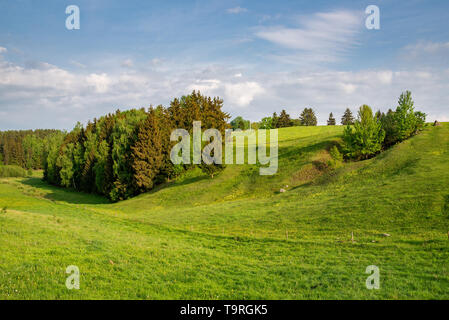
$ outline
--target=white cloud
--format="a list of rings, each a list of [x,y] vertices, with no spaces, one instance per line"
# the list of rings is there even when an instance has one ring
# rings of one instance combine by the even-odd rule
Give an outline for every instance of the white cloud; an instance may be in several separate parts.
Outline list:
[[[393,72],[389,70],[387,71],[381,71],[377,73],[377,76],[379,80],[382,84],[391,84],[393,77]]]
[[[354,92],[356,90],[357,86],[353,84],[349,83],[340,83],[340,85],[342,89],[345,93],[350,94]]]
[[[231,104],[234,104],[240,107],[244,107],[249,105],[254,99],[258,95],[264,93],[263,88],[256,82],[243,82],[234,84],[230,83],[225,85],[225,93],[226,97]]]
[[[285,48],[293,49],[300,53],[300,57],[308,60],[312,59],[318,61],[334,61],[342,54],[356,45],[356,38],[362,28],[360,13],[351,11],[336,11],[330,12],[317,13],[311,16],[303,17],[299,20],[300,27],[294,28],[282,26],[277,26],[259,29],[256,33],[256,36]],[[286,56],[287,59],[293,60],[292,56]]]
[[[86,79],[87,84],[94,87],[96,92],[99,93],[103,93],[107,92],[111,83],[111,80],[106,73],[101,73],[103,74],[90,74]]]
[[[0,45],[0,54],[8,52],[6,51],[8,50],[4,47],[1,47]]]
[[[118,108],[123,109],[161,104],[167,105],[172,99],[189,93],[193,90],[199,90],[204,94],[223,98],[225,111],[230,112],[233,117],[240,115],[253,121],[258,121],[263,117],[285,108],[293,118],[298,118],[303,107],[310,106],[316,110],[320,123],[324,124],[331,111],[338,119],[348,106],[354,111],[362,104],[368,104],[375,110],[380,109],[385,111],[396,106],[398,96],[402,91],[407,89],[412,91],[417,108],[429,114],[429,120],[447,119],[449,115],[446,107],[449,103],[449,68],[444,69],[422,70],[417,69],[341,71],[330,70],[317,72],[296,71],[286,72],[277,72],[262,70],[255,72],[242,67],[204,66],[195,65],[176,67],[170,61],[165,64],[173,67],[162,70],[141,68],[129,69],[119,69],[86,74],[84,69],[69,71],[47,63],[37,63],[26,68],[4,60],[0,60],[0,111],[9,116],[0,118],[1,129],[18,128],[54,127],[70,129],[78,120],[84,122],[114,111]],[[245,74],[245,78],[235,76],[239,73]]]
[[[122,67],[132,68],[134,65],[133,61],[131,59],[128,59],[124,60],[121,64]]]
[[[227,13],[233,14],[237,14],[247,12],[248,10],[248,9],[240,7],[241,6],[237,6],[237,7],[226,9]]]
[[[221,83],[221,81],[217,79],[210,79],[206,80],[197,80],[195,83],[188,86],[187,89],[189,92],[194,90],[199,91],[204,94],[210,95],[214,95],[215,91],[220,87]]]

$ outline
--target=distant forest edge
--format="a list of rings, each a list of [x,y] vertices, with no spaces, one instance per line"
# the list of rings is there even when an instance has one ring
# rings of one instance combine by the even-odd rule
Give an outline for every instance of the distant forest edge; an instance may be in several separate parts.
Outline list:
[[[230,115],[222,111],[223,101],[219,97],[211,98],[194,91],[191,94],[171,101],[168,108],[161,106],[116,112],[90,121],[84,128],[79,122],[70,133],[57,130],[0,131],[0,163],[19,166],[26,169],[44,169],[44,180],[54,185],[73,188],[80,191],[104,195],[113,201],[123,200],[150,190],[157,185],[170,180],[194,166],[198,166],[211,177],[223,170],[225,165],[187,164],[174,165],[170,160],[170,151],[177,142],[170,141],[170,135],[173,129],[183,128],[192,134],[193,121],[201,120],[203,129],[216,128],[224,135],[226,128],[241,129],[270,129],[294,126],[317,126],[317,120],[313,108],[305,108],[298,119],[292,119],[284,110],[253,124],[239,116],[228,123]],[[348,107],[341,119],[341,123],[346,126],[341,143],[333,147],[330,153],[335,162],[367,159],[395,144],[409,138],[421,131],[425,124],[426,114],[415,110],[410,91],[406,91],[400,95],[395,112],[391,108],[386,114],[379,111],[375,115],[368,105],[361,106],[356,120]],[[327,124],[336,126],[336,120],[331,112]]]
[[[26,169],[43,169],[43,158],[45,145],[48,145],[48,140],[55,135],[64,135],[63,131],[48,129],[40,129],[36,130],[20,130],[0,131],[0,164],[9,165],[16,165]]]

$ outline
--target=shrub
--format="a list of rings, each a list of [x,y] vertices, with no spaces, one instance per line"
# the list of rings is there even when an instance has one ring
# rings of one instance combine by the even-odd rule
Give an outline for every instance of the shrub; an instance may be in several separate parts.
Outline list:
[[[213,179],[213,178],[225,169],[225,165],[221,164],[209,164],[201,163],[199,166],[203,173],[207,174],[209,177]]]
[[[1,178],[8,177],[26,177],[26,170],[18,166],[14,165],[7,165],[5,166],[0,166],[0,176]]]
[[[353,127],[348,125],[345,129],[343,139],[344,143],[344,147],[343,151],[346,158],[358,160],[363,160],[371,157],[381,151],[383,142],[385,137],[385,133],[380,123],[373,114],[372,109],[366,105],[362,105],[358,113],[358,118]]]
[[[332,168],[338,168],[342,163],[344,159],[343,160],[343,156],[336,145],[334,145],[330,150],[329,152],[332,159],[328,161],[328,166]]]

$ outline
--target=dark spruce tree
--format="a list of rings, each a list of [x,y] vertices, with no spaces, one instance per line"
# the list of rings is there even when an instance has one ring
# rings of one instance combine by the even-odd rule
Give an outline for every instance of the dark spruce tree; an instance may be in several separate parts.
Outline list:
[[[132,152],[133,184],[137,193],[148,191],[154,186],[154,180],[163,164],[164,156],[162,148],[163,142],[163,138],[160,126],[160,121],[158,116],[153,108],[149,108],[146,119],[139,124],[137,131],[137,139],[135,143],[131,148]]]
[[[292,121],[289,114],[287,114],[285,110],[282,110],[277,121],[277,128],[288,127],[292,126]]]
[[[305,108],[302,112],[299,119],[300,121],[301,126],[316,126],[317,124],[317,119],[315,113],[312,108]]]
[[[336,120],[333,115],[333,113],[330,113],[329,118],[327,122],[327,125],[330,126],[335,126],[336,124]]]
[[[348,108],[347,108],[342,117],[341,122],[342,125],[353,125],[354,123],[354,117],[350,109]]]

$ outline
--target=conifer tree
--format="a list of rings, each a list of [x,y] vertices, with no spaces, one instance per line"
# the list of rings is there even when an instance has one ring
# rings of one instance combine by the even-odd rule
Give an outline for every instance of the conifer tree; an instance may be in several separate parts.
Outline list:
[[[342,115],[341,124],[344,125],[353,125],[354,123],[354,118],[352,113],[350,109],[348,107],[345,111],[343,117]]]
[[[154,179],[157,175],[163,163],[162,140],[162,134],[159,119],[154,109],[150,107],[145,120],[141,122],[138,128],[137,140],[131,148],[132,152],[133,184],[138,192],[144,192],[150,190],[154,185]]]
[[[285,110],[282,110],[277,121],[277,128],[288,127],[292,126],[292,121],[289,114],[287,114]]]
[[[302,112],[299,119],[300,121],[301,126],[316,126],[317,124],[317,119],[315,113],[312,108],[305,108]]]
[[[336,120],[333,115],[333,113],[330,113],[329,118],[327,122],[328,127],[329,126],[333,126],[336,125]]]

